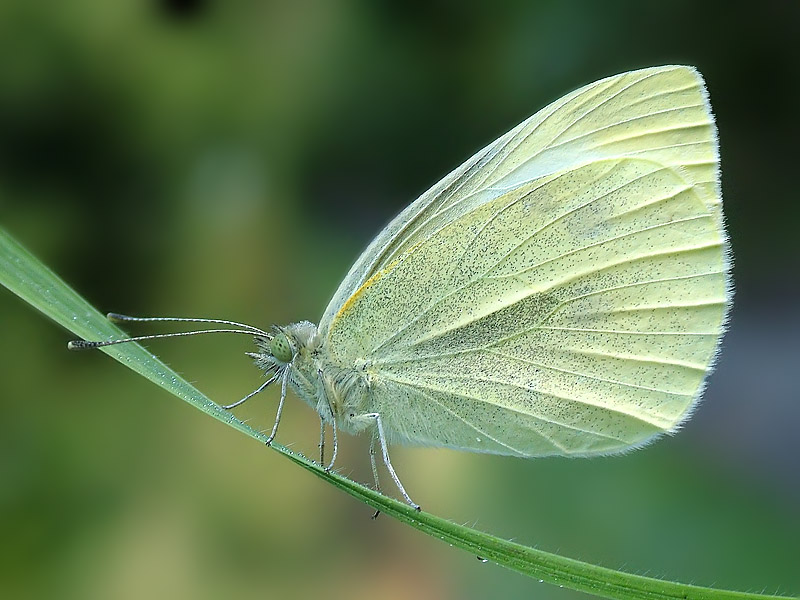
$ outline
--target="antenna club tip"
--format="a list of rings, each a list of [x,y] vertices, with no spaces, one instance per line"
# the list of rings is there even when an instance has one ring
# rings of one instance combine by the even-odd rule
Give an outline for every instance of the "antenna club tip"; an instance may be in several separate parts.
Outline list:
[[[125,320],[123,315],[122,315],[118,313],[110,312],[106,314],[106,318],[111,321],[114,322],[121,322]]]
[[[67,349],[74,351],[86,349],[88,347],[88,343],[84,340],[73,340],[68,342]]]

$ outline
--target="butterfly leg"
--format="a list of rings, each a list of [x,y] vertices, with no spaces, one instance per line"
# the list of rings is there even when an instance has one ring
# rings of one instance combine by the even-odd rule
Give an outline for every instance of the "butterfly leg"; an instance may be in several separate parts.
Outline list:
[[[332,423],[333,449],[332,456],[329,464],[325,468],[326,471],[330,471],[332,468],[337,457],[338,450],[337,427],[335,419],[333,419],[331,423]]]
[[[330,419],[332,427],[333,445],[333,453],[329,464],[323,468],[328,472],[333,468],[338,452],[338,446],[337,425],[331,400],[335,395],[335,389],[332,385],[330,380],[322,370],[318,369],[318,375],[322,385],[319,391],[317,410],[321,420],[320,447],[320,465],[324,466],[324,431],[326,418]]]
[[[286,396],[289,372],[291,366],[291,363],[284,368],[281,378],[281,395],[276,414],[276,418],[272,430],[265,443],[268,447],[271,444],[275,437],[281,417]]]
[[[401,494],[409,505],[418,511],[422,508],[412,500],[406,491],[395,471],[391,463],[388,453],[387,444],[381,417],[379,413],[368,413],[361,416],[368,418],[375,419],[378,439],[380,443],[383,460],[385,465]]]
[[[380,493],[381,491],[375,454],[375,445],[377,438],[377,434],[373,433],[370,440],[369,455],[375,486],[375,490]],[[376,510],[371,519],[376,519],[379,515],[381,511]]]
[[[379,492],[381,491],[378,472],[377,468],[376,457],[376,453],[375,446],[377,439],[377,432],[371,436],[369,451],[370,460],[375,486],[375,490]]]
[[[320,436],[319,449],[320,453],[319,464],[321,467],[324,463],[324,459],[325,437],[325,424],[324,419],[320,415]]]
[[[224,410],[229,410],[238,406],[242,404],[247,400],[252,397],[261,392],[274,382],[279,378],[279,374],[276,373],[258,388],[241,399],[231,404],[221,406]]]

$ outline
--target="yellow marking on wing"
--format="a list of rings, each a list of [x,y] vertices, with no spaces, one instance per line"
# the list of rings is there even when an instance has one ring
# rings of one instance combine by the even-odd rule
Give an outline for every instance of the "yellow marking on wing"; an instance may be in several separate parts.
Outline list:
[[[395,269],[398,265],[415,251],[425,240],[422,240],[413,245],[405,252],[382,269],[378,271],[363,283],[347,300],[337,312],[331,322],[332,327],[338,318],[344,315],[365,292],[370,286]]]

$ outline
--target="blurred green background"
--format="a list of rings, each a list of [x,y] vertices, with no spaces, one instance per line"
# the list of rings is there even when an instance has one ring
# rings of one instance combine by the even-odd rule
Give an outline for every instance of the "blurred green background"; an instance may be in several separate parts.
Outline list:
[[[519,460],[438,450],[394,448],[393,461],[414,498],[431,512],[531,545],[635,573],[751,591],[800,594],[800,339],[797,163],[800,3],[769,0],[758,2],[414,2],[301,0],[296,2],[92,0],[44,3],[10,0],[0,3],[0,223],[102,311],[229,318],[261,326],[317,318],[359,251],[394,214],[468,156],[546,104],[581,85],[621,71],[667,63],[694,64],[706,77],[720,130],[726,213],[735,256],[736,302],[723,353],[702,405],[681,434],[623,458]],[[68,335],[4,290],[0,294],[0,595],[6,598],[439,598],[534,597],[566,600],[581,595],[537,583],[449,547],[384,517],[372,522],[369,509],[97,353],[67,353]],[[263,381],[243,353],[251,348],[246,338],[210,337],[152,343],[150,347],[220,404],[236,400]],[[278,440],[315,456],[318,431],[317,415],[296,400],[288,404]],[[365,440],[344,437],[338,465],[343,474],[370,481]],[[276,400],[274,389],[236,412],[261,428],[271,427]]]

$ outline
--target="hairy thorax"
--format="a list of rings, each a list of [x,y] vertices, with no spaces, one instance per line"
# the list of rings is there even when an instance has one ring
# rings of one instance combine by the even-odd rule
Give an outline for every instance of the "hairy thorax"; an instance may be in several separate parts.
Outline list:
[[[296,394],[314,409],[326,423],[335,420],[338,428],[349,433],[357,433],[373,422],[359,417],[371,409],[370,377],[366,365],[363,361],[354,365],[338,365],[331,357],[331,352],[324,352],[324,342],[319,333],[317,326],[307,321],[303,321],[280,328],[293,345],[294,355],[289,368],[289,384]]]

